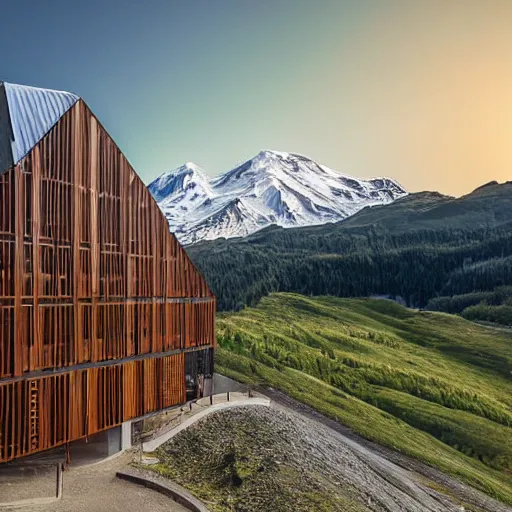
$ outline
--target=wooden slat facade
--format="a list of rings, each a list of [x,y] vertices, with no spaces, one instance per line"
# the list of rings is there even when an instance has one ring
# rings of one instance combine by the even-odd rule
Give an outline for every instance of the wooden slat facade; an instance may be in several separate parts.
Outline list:
[[[144,414],[181,403],[186,399],[184,352],[214,348],[215,300],[205,282],[168,228],[167,222],[149,192],[121,152],[81,99],[58,122],[22,161],[0,176],[0,463],[87,436]]]

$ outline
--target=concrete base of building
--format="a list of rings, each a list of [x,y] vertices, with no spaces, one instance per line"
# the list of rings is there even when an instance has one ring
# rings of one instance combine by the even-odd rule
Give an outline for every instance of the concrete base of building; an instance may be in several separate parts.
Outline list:
[[[121,445],[122,427],[118,426],[107,430],[107,456],[111,456],[122,450],[121,449]]]
[[[84,466],[103,462],[111,459],[132,447],[132,420],[92,436],[86,440],[82,440],[71,443],[70,448],[70,463],[74,466]]]

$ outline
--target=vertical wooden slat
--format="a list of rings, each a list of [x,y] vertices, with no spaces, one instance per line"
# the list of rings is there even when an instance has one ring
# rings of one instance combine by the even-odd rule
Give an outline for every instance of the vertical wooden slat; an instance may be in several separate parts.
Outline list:
[[[95,118],[91,116],[90,129],[90,184],[91,182],[90,197],[91,204],[90,211],[91,241],[91,272],[90,276],[91,282],[91,300],[92,308],[90,342],[90,360],[94,361],[98,361],[97,346],[97,304],[99,293],[99,282],[100,278],[99,269],[99,264],[100,252],[98,238],[98,190],[97,186],[98,170],[98,126]]]
[[[23,256],[24,224],[23,197],[24,195],[21,164],[15,167],[15,196],[18,200],[15,200],[15,245],[14,268],[14,291],[15,295],[14,312],[15,332],[17,336],[22,330],[22,285],[24,277],[23,272]],[[22,362],[23,348],[21,345],[22,339],[20,339],[14,346],[14,375],[18,376],[22,374],[23,360]]]
[[[80,270],[80,216],[82,213],[80,206],[80,187],[82,174],[83,154],[82,146],[83,138],[81,121],[82,119],[82,113],[81,102],[73,106],[74,122],[72,133],[73,141],[73,156],[74,158],[72,170],[73,197],[72,204],[72,219],[73,223],[72,232],[72,250],[73,260],[72,264],[73,282],[73,315],[75,320],[72,331],[73,333],[73,354],[67,356],[69,357],[75,365],[78,361],[77,356],[81,343],[79,343],[80,334],[78,328],[78,317],[79,313],[78,298],[78,293]]]

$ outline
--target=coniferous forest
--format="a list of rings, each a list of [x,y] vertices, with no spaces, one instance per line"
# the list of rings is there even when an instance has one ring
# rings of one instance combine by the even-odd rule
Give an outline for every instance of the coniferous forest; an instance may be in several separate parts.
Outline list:
[[[270,227],[245,238],[215,240],[187,247],[187,251],[204,275],[217,296],[220,310],[238,310],[247,305],[253,305],[270,292],[294,292],[306,295],[328,295],[347,297],[387,296],[398,300],[411,307],[426,308],[461,314],[469,319],[501,323],[507,325],[512,324],[512,285],[512,182],[501,184],[492,182],[477,189],[472,193],[457,199],[432,192],[411,194],[389,205],[367,208],[342,222],[318,226],[290,229]]]

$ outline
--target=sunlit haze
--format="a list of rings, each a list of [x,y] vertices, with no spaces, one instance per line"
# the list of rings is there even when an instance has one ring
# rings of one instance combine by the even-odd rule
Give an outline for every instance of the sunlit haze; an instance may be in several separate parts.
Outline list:
[[[209,0],[126,2],[93,0],[80,4],[65,2],[10,2],[1,8],[0,41],[3,49],[0,80],[71,91],[83,97],[147,183],[164,171],[192,160],[212,175],[225,171],[265,148],[302,153],[339,171],[361,177],[391,175],[410,191],[433,190],[459,196],[486,182],[512,180],[512,2],[505,0],[354,1],[268,0]]]

